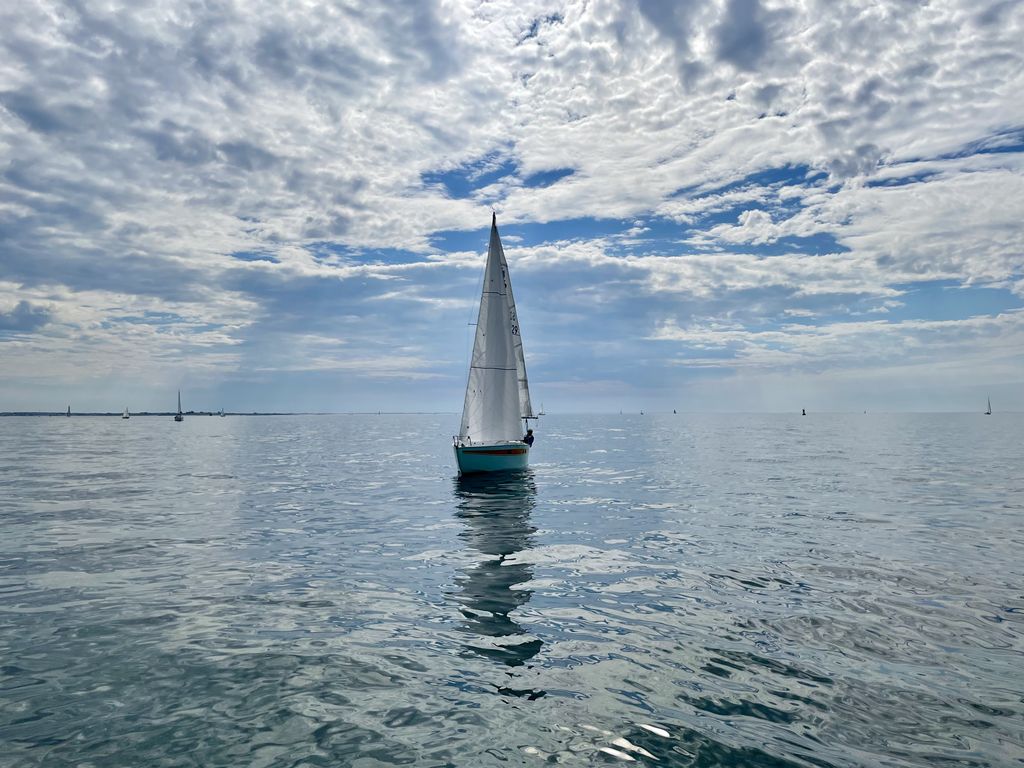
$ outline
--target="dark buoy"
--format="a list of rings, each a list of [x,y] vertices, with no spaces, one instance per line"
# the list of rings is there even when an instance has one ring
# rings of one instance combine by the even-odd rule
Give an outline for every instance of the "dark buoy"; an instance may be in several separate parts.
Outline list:
[[[802,416],[806,416],[806,410],[804,409],[802,409]]]

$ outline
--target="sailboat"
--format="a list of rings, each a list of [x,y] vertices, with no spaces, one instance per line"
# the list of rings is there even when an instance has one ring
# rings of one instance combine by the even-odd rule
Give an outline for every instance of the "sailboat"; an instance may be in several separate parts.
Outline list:
[[[178,392],[178,409],[176,414],[174,417],[175,422],[183,422],[183,415],[181,406],[180,389]]]
[[[225,413],[223,408],[221,408],[218,415],[221,417],[225,417]]]
[[[985,415],[992,415],[992,410],[990,397],[989,396],[987,406],[987,410],[985,411]]]
[[[521,335],[508,269],[496,223],[496,215],[492,215],[492,223],[473,350],[471,359],[459,434],[453,438],[455,455],[460,474],[524,469],[528,466],[529,444],[524,441],[520,421],[527,425],[535,416],[531,406]]]
[[[121,418],[124,419],[129,419],[130,417],[129,411],[127,407],[125,407]]]
[[[67,417],[70,417],[71,415],[71,410],[70,405],[68,405],[67,412]]]

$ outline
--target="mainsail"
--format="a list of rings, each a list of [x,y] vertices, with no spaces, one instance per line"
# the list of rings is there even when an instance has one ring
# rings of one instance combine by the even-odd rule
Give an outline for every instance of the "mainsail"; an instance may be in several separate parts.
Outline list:
[[[496,224],[496,217],[492,217],[492,224],[475,337],[459,437],[463,444],[492,444],[522,439],[520,420],[532,415],[522,344],[508,270]]]
[[[522,340],[511,283],[508,274],[508,269],[503,250],[497,231],[494,214],[492,217],[492,227],[491,244],[496,243],[498,252],[500,256],[500,263],[506,277],[507,304],[514,349],[517,373],[517,382],[520,414],[520,418],[535,418],[530,400]]]

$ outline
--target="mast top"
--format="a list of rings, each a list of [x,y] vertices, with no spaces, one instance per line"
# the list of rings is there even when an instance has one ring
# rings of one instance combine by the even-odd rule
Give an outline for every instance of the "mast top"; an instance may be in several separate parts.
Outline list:
[[[496,227],[496,212],[492,210],[492,227]]]

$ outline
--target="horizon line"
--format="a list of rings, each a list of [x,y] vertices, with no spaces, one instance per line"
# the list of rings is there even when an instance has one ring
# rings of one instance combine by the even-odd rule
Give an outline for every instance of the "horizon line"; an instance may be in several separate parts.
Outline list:
[[[607,415],[611,416],[674,415],[800,415],[795,410],[688,410],[678,411],[639,409],[635,410],[609,411],[562,411],[554,414],[546,412],[545,416],[560,415]],[[458,416],[459,411],[428,411],[376,410],[372,411],[224,411],[224,416],[333,416],[362,415],[443,415]],[[965,410],[821,410],[809,412],[805,415],[933,414],[967,414],[990,415],[1010,413],[1024,413],[1024,411],[1011,409],[996,411],[988,414],[984,411]],[[68,411],[0,411],[0,417],[68,417]],[[71,416],[122,416],[124,411],[71,411]],[[129,411],[129,416],[174,416],[176,411]],[[182,411],[183,415],[204,416],[220,416],[219,410],[196,410]]]

